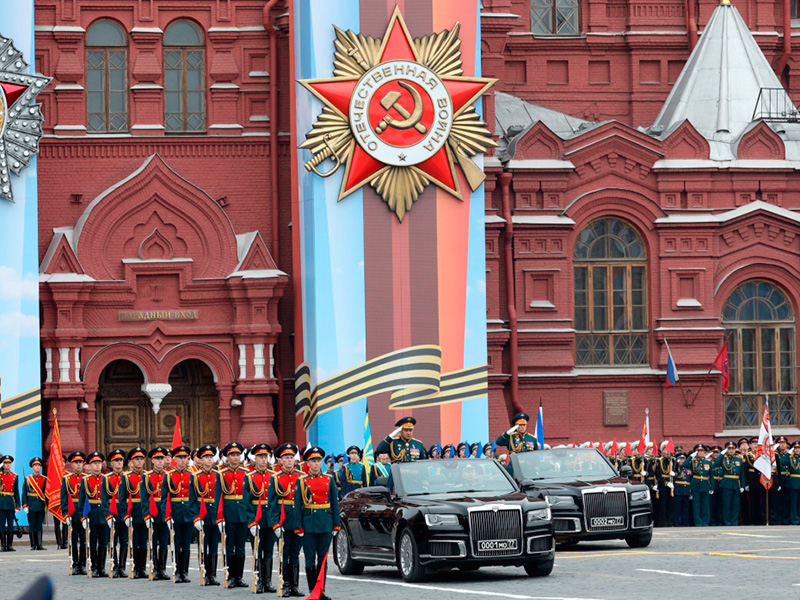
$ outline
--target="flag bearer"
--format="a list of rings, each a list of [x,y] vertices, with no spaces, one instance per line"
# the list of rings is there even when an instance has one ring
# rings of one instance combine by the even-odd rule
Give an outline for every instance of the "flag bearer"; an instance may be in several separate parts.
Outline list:
[[[152,545],[150,549],[153,565],[153,581],[170,580],[166,573],[169,538],[169,532],[161,502],[161,496],[163,481],[166,474],[164,467],[165,459],[168,453],[167,449],[159,446],[150,450],[149,455],[153,467],[151,471],[146,472],[141,484],[141,499],[144,504],[143,509],[145,522],[145,526],[152,529]]]
[[[222,455],[227,457],[227,467],[221,469],[215,493],[218,509],[222,514],[226,536],[226,545],[225,549],[228,568],[228,587],[249,587],[243,580],[243,576],[245,557],[245,549],[250,518],[250,495],[249,490],[245,484],[245,478],[248,472],[241,464],[241,458],[244,447],[239,442],[231,442],[223,448]]]
[[[60,495],[61,512],[66,518],[67,523],[71,528],[71,536],[72,575],[86,575],[86,544],[85,531],[81,522],[81,511],[79,503],[83,478],[83,468],[86,456],[83,452],[77,451],[71,453],[68,457],[68,461],[73,472],[64,476],[61,486]]]
[[[42,544],[43,523],[47,504],[45,495],[46,483],[46,477],[41,474],[42,464],[42,457],[35,457],[30,460],[29,465],[33,469],[33,473],[27,476],[23,485],[21,498],[23,510],[28,516],[30,542],[32,550],[46,550]],[[57,523],[57,528],[61,523]]]
[[[195,475],[196,494],[199,501],[203,503],[206,509],[200,507],[198,516],[203,516],[202,520],[203,542],[203,560],[205,580],[205,585],[216,586],[221,585],[216,578],[218,555],[218,549],[220,541],[220,530],[217,524],[217,506],[215,496],[215,492],[219,475],[214,462],[217,455],[217,447],[208,444],[200,447],[197,453],[199,464],[199,469]]]
[[[721,496],[721,521],[724,526],[738,526],[740,495],[744,490],[746,483],[746,474],[742,457],[736,454],[737,445],[732,440],[726,443],[725,448],[715,460],[713,466],[721,469],[722,478],[719,487],[719,492]]]
[[[199,506],[195,489],[194,475],[189,469],[189,464],[190,447],[182,445],[172,449],[171,453],[176,464],[175,468],[164,476],[161,491],[161,510],[166,516],[169,503],[170,521],[167,526],[173,528],[175,561],[174,583],[189,583],[188,575],[191,552],[191,544],[195,521],[199,520]]]
[[[268,514],[268,495],[272,477],[274,473],[269,469],[269,459],[273,451],[269,444],[262,443],[254,446],[251,450],[250,454],[254,461],[254,470],[247,476],[247,486],[250,492],[252,520],[250,524],[251,531],[254,537],[258,536],[258,550],[256,560],[256,567],[258,574],[256,593],[273,593],[277,591],[271,582],[273,549],[276,540],[274,531],[269,524]]]
[[[525,452],[541,449],[536,438],[528,433],[528,423],[530,419],[529,415],[525,413],[518,413],[512,420],[512,427],[496,439],[496,446],[504,446],[508,448],[509,453],[516,452]]]
[[[693,511],[694,523],[696,527],[708,527],[710,518],[709,495],[713,490],[712,463],[706,457],[706,447],[702,444],[696,444],[692,454],[686,458],[682,465],[683,468],[690,468],[692,472],[691,489],[693,500]]]
[[[118,578],[126,577],[125,568],[127,559],[129,539],[128,530],[125,524],[125,514],[119,512],[119,487],[122,482],[125,453],[122,449],[114,449],[107,455],[107,462],[111,465],[112,471],[105,476],[105,483],[103,491],[103,499],[109,510],[108,518],[112,520],[113,528],[112,553],[114,560],[112,578]]]
[[[95,451],[86,456],[89,467],[89,474],[83,478],[77,510],[84,516],[84,528],[88,522],[92,577],[106,578],[108,574],[105,570],[105,563],[107,556],[110,523],[107,522],[108,506],[103,500],[103,489],[105,482],[105,478],[102,473],[102,468],[105,458],[102,453]],[[87,501],[89,506],[88,516],[86,512],[86,505]]]
[[[144,448],[137,446],[129,451],[127,457],[130,470],[123,474],[118,491],[117,509],[131,535],[130,541],[133,563],[133,571],[132,575],[134,579],[147,579],[146,567],[148,547],[147,546],[148,535],[145,520],[148,506],[142,502],[141,490],[145,475],[143,468],[147,452]]]
[[[273,476],[268,493],[268,521],[279,541],[284,536],[283,552],[281,556],[283,580],[282,596],[304,597],[298,588],[299,582],[299,555],[302,544],[302,540],[295,532],[297,520],[297,512],[294,500],[297,481],[305,474],[295,467],[295,458],[299,448],[293,443],[284,443],[276,449],[275,454],[282,469]]]
[[[295,506],[298,511],[298,519],[295,525],[295,533],[303,537],[303,547],[309,593],[313,591],[323,564],[323,558],[328,551],[334,534],[339,533],[340,525],[337,490],[333,478],[326,474],[321,473],[322,460],[326,454],[322,448],[314,446],[305,451],[303,457],[309,466],[309,473],[299,480],[295,489]],[[324,586],[319,600],[331,600],[324,593]]]

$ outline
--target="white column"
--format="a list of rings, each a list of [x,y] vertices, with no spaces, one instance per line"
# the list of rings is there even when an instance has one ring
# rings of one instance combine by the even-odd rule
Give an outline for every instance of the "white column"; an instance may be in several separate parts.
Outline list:
[[[261,379],[265,378],[265,367],[264,348],[264,344],[254,344],[254,362],[255,372],[254,379]]]
[[[74,351],[74,381],[79,382],[81,381],[80,372],[81,365],[80,364],[80,348],[75,346]]]
[[[69,373],[69,368],[70,364],[69,357],[69,348],[62,348],[57,349],[59,350],[59,370],[60,374],[59,381],[62,382],[70,382]]]
[[[150,384],[142,384],[141,389],[148,397],[152,405],[154,413],[157,415],[160,409],[160,405],[164,397],[170,393],[172,388],[170,384],[162,383],[154,383]]]
[[[239,379],[246,379],[246,366],[247,362],[246,357],[246,344],[238,344],[239,354],[239,358],[238,362],[239,368]]]
[[[269,344],[269,378],[274,378],[274,366],[275,362],[274,351],[274,344]]]
[[[45,383],[50,383],[54,380],[52,379],[53,373],[52,348],[45,348],[46,359],[45,361],[46,377]]]

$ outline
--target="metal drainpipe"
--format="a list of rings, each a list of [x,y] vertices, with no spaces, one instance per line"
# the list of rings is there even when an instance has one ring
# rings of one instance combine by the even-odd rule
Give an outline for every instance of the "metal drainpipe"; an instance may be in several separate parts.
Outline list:
[[[690,52],[693,51],[698,41],[698,27],[695,12],[695,0],[686,0],[687,31],[689,38],[689,48]]]
[[[782,76],[782,72],[787,65],[792,51],[791,28],[791,0],[783,0],[783,45],[782,52],[777,63],[775,70],[780,79]]]
[[[271,17],[271,10],[281,0],[268,0],[263,10],[263,25],[269,38],[270,63],[269,84],[270,102],[269,106],[270,160],[270,184],[272,257],[279,269],[280,262],[279,229],[278,156],[278,83],[277,32]],[[279,335],[273,350],[274,354],[274,374],[278,387],[277,417],[278,427],[276,434],[280,441],[284,423],[284,394],[280,355],[281,347]]]
[[[511,172],[505,171],[499,175],[502,195],[502,211],[505,222],[504,241],[504,253],[507,305],[510,332],[509,349],[510,367],[511,373],[510,382],[511,402],[514,413],[524,412],[519,399],[518,361],[518,325],[515,301],[515,277],[513,259],[513,227],[510,197],[510,185],[513,177]]]

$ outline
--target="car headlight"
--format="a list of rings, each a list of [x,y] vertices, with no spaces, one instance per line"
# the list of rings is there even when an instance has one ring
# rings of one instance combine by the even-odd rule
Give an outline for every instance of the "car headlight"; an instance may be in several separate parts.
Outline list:
[[[458,516],[453,514],[425,514],[425,521],[427,526],[432,527],[450,527],[459,525]]]
[[[540,521],[550,521],[552,515],[551,510],[548,506],[548,508],[529,511],[527,514],[527,524],[529,525],[534,524]]]
[[[570,505],[574,504],[574,499],[570,496],[561,496],[547,495],[545,497],[545,501],[552,506],[563,506]]]
[[[650,500],[650,490],[648,489],[634,492],[631,495],[631,502],[644,502]]]

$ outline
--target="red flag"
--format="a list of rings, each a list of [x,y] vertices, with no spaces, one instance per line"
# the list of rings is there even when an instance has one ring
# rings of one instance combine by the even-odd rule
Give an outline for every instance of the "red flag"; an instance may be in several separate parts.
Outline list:
[[[115,516],[115,517],[118,516],[117,498],[117,494],[116,491],[112,497],[109,507],[109,512]]]
[[[598,448],[600,452],[604,455],[606,455],[606,454],[602,440],[599,440],[598,443],[599,444]]]
[[[281,504],[281,510],[279,523],[282,525],[284,521],[285,517],[285,509],[284,504]]]
[[[150,516],[155,518],[158,514],[158,509],[156,505],[154,492],[150,494],[149,503],[149,512]]]
[[[65,518],[61,513],[60,502],[60,489],[61,483],[65,475],[65,469],[61,445],[60,435],[56,416],[54,416],[54,425],[47,472],[47,479],[45,489],[45,494],[47,498],[47,509],[59,521],[64,522]],[[74,506],[70,514],[74,511]]]
[[[131,495],[130,497],[129,495],[128,504],[126,518],[131,517],[132,508],[133,504]]]
[[[722,377],[722,388],[724,393],[728,393],[730,385],[730,380],[729,365],[727,345],[727,337],[722,348],[713,363],[713,366],[721,371]]]
[[[173,436],[171,449],[175,448],[182,445],[182,439],[180,429],[180,420],[179,415],[176,415],[176,422],[174,431]],[[176,467],[177,465],[175,458],[172,458],[171,463],[173,467]]]
[[[316,584],[314,588],[311,592],[306,598],[306,600],[319,600],[321,595],[324,590],[325,582],[326,562],[328,554],[326,553],[323,558],[323,560],[319,572]]]
[[[169,494],[167,494],[165,513],[165,522],[170,520],[172,518],[171,513],[171,499]]]
[[[200,520],[204,520],[207,514],[206,502],[201,498],[200,503],[199,516]]]
[[[217,523],[224,521],[223,504],[224,504],[221,497],[220,500],[218,504],[217,519]]]
[[[618,444],[616,438],[614,438],[610,450],[609,454],[613,456],[615,456],[618,452]]]
[[[633,456],[632,451],[632,444],[633,443],[629,442],[626,444],[625,451],[625,455],[629,457]]]
[[[72,517],[75,512],[76,508],[71,494],[68,493],[68,517]]]
[[[668,453],[673,454],[675,450],[674,451],[674,446],[672,438],[670,436],[667,446],[665,447],[665,451],[670,452]]]

